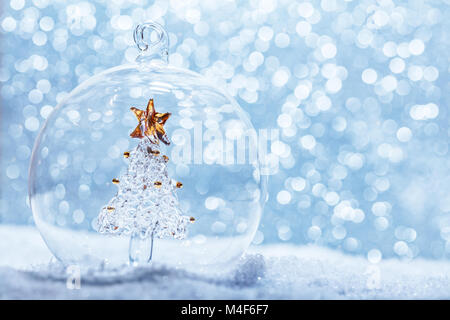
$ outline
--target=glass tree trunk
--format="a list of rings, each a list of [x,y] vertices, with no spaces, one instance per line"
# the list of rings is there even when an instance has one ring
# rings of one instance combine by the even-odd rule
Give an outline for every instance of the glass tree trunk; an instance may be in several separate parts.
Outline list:
[[[151,261],[153,253],[153,247],[154,235],[152,232],[151,236],[145,237],[144,238],[138,233],[136,232],[131,235],[130,239],[129,250],[129,259],[130,265],[143,265],[148,263]]]

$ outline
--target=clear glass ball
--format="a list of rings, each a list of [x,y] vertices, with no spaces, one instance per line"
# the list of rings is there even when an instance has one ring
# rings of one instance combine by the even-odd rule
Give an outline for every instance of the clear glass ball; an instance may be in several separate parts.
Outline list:
[[[29,195],[35,223],[52,253],[63,263],[92,267],[103,265],[114,267],[128,262],[130,253],[130,235],[99,233],[98,218],[100,211],[118,192],[113,180],[127,173],[128,159],[123,155],[135,149],[141,139],[129,137],[138,122],[130,107],[145,110],[148,100],[153,98],[157,113],[172,113],[164,126],[171,145],[159,144],[162,154],[168,156],[167,169],[170,178],[182,182],[183,187],[175,191],[182,214],[196,218],[188,227],[185,239],[163,238],[154,239],[152,262],[198,271],[229,266],[247,249],[258,227],[266,195],[265,183],[261,176],[259,162],[255,153],[257,144],[255,131],[246,115],[236,102],[220,89],[212,85],[200,74],[161,63],[137,63],[109,69],[85,81],[71,92],[54,110],[48,118],[35,143],[30,166],[29,181]]]

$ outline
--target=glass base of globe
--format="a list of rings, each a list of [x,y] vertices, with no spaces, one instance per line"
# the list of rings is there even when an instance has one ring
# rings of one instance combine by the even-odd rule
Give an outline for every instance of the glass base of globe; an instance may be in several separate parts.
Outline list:
[[[152,238],[148,237],[143,239],[138,236],[133,237],[127,236],[106,235],[83,230],[69,230],[36,220],[39,230],[47,235],[45,239],[47,245],[54,254],[56,258],[66,266],[76,265],[83,270],[92,270],[101,269],[106,271],[123,267],[127,265],[140,266],[156,265],[176,269],[183,269],[189,272],[206,274],[211,273],[225,273],[234,268],[235,264],[246,248],[245,244],[250,241],[246,236],[228,237],[217,237],[197,236],[191,239],[180,240]]]

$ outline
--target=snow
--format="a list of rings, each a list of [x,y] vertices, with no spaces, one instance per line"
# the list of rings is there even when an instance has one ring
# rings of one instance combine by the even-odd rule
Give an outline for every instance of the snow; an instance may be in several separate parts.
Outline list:
[[[89,271],[81,275],[80,289],[69,289],[67,282],[71,275],[54,259],[34,227],[0,225],[0,282],[0,298],[5,299],[450,299],[450,263],[443,261],[434,261],[419,259],[411,261],[402,261],[394,259],[383,260],[375,264],[371,264],[363,257],[346,255],[340,252],[316,246],[301,246],[284,244],[274,245],[264,245],[250,248],[246,256],[241,259],[235,270],[224,275],[216,276],[192,273],[181,270],[168,269],[159,265],[143,268],[128,267],[114,272]]]

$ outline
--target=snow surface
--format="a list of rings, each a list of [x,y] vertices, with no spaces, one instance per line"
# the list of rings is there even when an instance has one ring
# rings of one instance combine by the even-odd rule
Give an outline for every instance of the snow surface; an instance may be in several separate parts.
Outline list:
[[[81,275],[81,289],[67,289],[67,271],[55,261],[35,228],[21,226],[0,226],[0,298],[5,299],[419,299],[450,299],[450,263],[443,261],[414,260],[409,262],[392,259],[373,264],[369,263],[365,258],[346,255],[339,252],[317,246],[267,245],[250,248],[246,256],[242,258],[234,271],[221,276],[202,275],[156,266],[144,268],[126,268],[109,274],[90,272]]]

